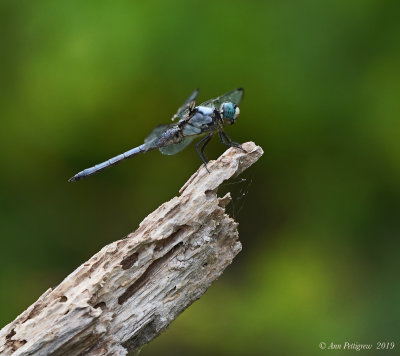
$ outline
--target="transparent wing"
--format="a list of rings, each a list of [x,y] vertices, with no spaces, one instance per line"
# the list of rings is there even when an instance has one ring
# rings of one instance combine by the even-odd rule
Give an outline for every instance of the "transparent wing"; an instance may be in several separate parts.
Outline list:
[[[238,88],[220,96],[209,100],[205,102],[200,104],[200,106],[205,106],[207,107],[219,109],[221,104],[224,102],[231,102],[234,104],[239,105],[243,97],[244,93],[244,92],[243,88]]]
[[[194,137],[189,136],[184,138],[181,142],[175,144],[171,144],[167,146],[161,147],[159,149],[160,152],[165,155],[173,155],[181,151],[188,145],[193,141]],[[164,124],[156,127],[148,136],[144,142],[145,147],[149,147],[160,137],[161,137],[164,132],[171,128],[176,127],[177,124]]]
[[[179,119],[181,119],[186,116],[189,112],[190,108],[194,108],[195,104],[195,101],[199,92],[199,91],[197,88],[186,100],[182,106],[178,109],[177,113],[173,116],[171,120],[173,121],[178,118]]]
[[[167,146],[159,148],[159,150],[162,154],[167,155],[173,155],[181,151],[193,141],[194,137],[192,136],[187,136],[189,137],[185,137],[180,143],[174,144]]]
[[[147,146],[149,146],[157,139],[166,131],[170,128],[176,125],[177,124],[163,124],[158,126],[145,138],[144,143]]]

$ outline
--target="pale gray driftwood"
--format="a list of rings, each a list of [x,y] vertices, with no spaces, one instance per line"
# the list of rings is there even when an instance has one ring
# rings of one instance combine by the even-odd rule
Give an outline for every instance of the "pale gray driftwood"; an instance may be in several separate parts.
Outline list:
[[[216,192],[221,183],[237,175],[257,161],[263,153],[262,149],[251,142],[242,145],[247,152],[231,147],[218,160],[209,162],[209,174],[203,166],[194,174],[180,190],[180,195],[165,203],[144,219],[137,230],[121,240],[109,244],[73,272],[56,288],[47,290],[38,300],[18,317],[0,331],[0,355],[126,355],[128,351],[136,350],[162,332],[181,312],[202,295],[215,279],[219,277],[242,247],[238,240],[237,223],[226,214],[224,208],[230,201],[230,193],[219,199]]]

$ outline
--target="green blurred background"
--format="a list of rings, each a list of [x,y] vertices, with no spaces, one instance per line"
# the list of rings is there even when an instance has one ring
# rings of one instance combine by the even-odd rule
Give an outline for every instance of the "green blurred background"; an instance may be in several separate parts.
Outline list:
[[[141,220],[161,203],[171,198],[201,163],[192,146],[176,156],[163,156],[156,151],[140,156],[74,185],[66,182],[70,175],[140,144],[156,124],[167,122],[192,89],[200,87],[200,102],[242,85],[246,91],[238,122],[226,132],[239,143],[252,140],[263,147],[265,156],[243,175],[246,181],[225,187],[234,191],[233,209],[238,220],[243,251],[205,295],[182,314],[163,335],[144,348],[140,355],[320,355],[319,342],[355,342],[375,344],[380,341],[400,342],[399,276],[400,194],[400,41],[399,2],[366,0],[288,1],[84,1],[0,1],[0,147],[1,163],[0,188],[0,325],[6,325],[50,287],[58,284],[64,277],[105,245],[136,229]],[[226,148],[214,138],[207,151],[209,158],[216,158]]]

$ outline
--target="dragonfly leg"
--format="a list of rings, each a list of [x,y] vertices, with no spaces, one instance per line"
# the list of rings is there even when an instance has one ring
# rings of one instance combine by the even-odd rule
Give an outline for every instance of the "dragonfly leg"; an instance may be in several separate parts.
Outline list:
[[[226,142],[224,137],[221,131],[219,131],[219,136],[222,143],[227,146],[231,147],[231,145],[227,142]]]
[[[242,148],[241,144],[238,143],[231,140],[229,136],[223,131],[219,131],[219,135],[222,143],[230,147],[235,147],[240,149],[244,152],[246,153],[247,151]]]
[[[205,157],[204,150],[206,146],[209,142],[211,140],[212,134],[208,134],[208,135],[201,139],[195,146],[196,150],[204,165],[208,173],[210,173],[207,166],[207,158]]]

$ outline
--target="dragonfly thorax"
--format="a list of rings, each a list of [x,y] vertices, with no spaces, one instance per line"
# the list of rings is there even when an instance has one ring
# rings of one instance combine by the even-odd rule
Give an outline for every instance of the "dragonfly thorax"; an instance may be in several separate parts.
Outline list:
[[[209,107],[199,105],[199,106],[196,107],[195,110],[203,115],[205,115],[209,116],[213,114],[214,109]]]

